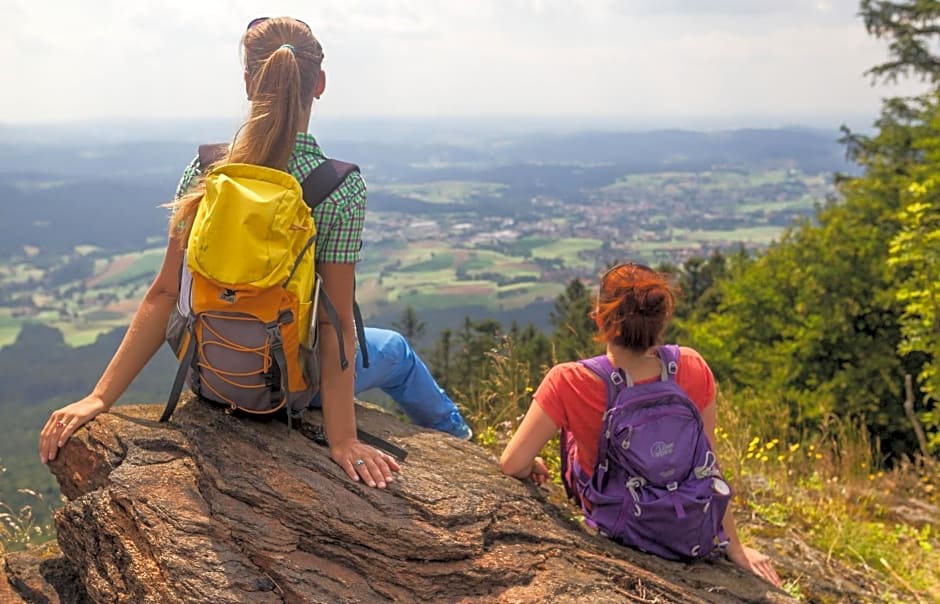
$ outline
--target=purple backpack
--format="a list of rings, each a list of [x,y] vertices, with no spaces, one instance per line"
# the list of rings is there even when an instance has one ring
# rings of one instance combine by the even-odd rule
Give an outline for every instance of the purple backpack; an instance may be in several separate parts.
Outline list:
[[[660,381],[635,385],[625,371],[614,367],[606,355],[580,361],[604,380],[607,387],[607,405],[603,420],[595,472],[590,480],[574,468],[586,521],[606,536],[625,545],[669,559],[686,560],[704,557],[724,541],[721,522],[731,497],[731,489],[717,468],[716,457],[705,434],[700,413],[675,379],[679,357],[678,346],[661,346],[657,352],[663,366]]]

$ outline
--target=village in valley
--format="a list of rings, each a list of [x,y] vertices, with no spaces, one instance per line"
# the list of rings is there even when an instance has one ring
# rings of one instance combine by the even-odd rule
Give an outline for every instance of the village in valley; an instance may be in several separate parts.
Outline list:
[[[649,263],[668,262],[676,264],[693,255],[706,255],[716,249],[762,249],[796,220],[811,215],[815,206],[832,194],[831,176],[806,174],[788,167],[763,171],[723,170],[626,174],[602,186],[572,186],[556,195],[538,190],[538,186],[467,181],[434,181],[411,184],[370,184],[370,208],[363,235],[363,261],[357,269],[360,301],[366,314],[403,306],[434,309],[479,305],[496,309],[516,309],[555,298],[570,278],[590,279],[610,261],[629,258]],[[163,239],[153,235],[136,250],[120,250],[86,243],[55,254],[29,243],[0,264],[0,345],[11,342],[23,322],[42,322],[58,328],[72,344],[88,343],[100,332],[125,324],[159,266],[163,251]]]

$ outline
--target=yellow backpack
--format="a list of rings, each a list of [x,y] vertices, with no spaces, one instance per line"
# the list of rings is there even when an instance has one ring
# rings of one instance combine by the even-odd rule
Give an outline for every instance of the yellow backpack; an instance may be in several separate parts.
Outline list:
[[[339,339],[341,371],[348,368],[340,323],[315,271],[316,228],[311,213],[357,166],[327,159],[301,184],[289,173],[259,165],[225,164],[210,170],[205,178],[206,190],[193,222],[181,275],[179,301],[167,327],[167,340],[181,362],[161,421],[167,421],[174,411],[187,374],[193,391],[203,398],[249,414],[265,416],[286,410],[289,422],[305,408],[319,387],[316,317],[317,306],[322,303]],[[362,338],[361,316],[355,306],[357,334]],[[200,158],[213,152],[200,147]]]

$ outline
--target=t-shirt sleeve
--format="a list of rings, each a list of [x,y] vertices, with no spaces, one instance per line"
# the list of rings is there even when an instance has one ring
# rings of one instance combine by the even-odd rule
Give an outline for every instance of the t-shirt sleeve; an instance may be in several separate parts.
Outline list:
[[[556,365],[549,370],[534,394],[533,399],[552,420],[558,428],[567,428],[568,422],[564,404],[562,403],[563,377],[563,365]]]
[[[679,365],[676,377],[677,382],[685,391],[699,410],[703,410],[710,405],[714,404],[716,397],[716,388],[713,374],[703,357],[694,349],[686,347],[681,347]]]
[[[350,173],[340,186],[330,196],[313,211],[317,230],[316,262],[343,264],[357,263],[361,258],[361,243],[366,211],[367,196],[365,183],[359,172],[355,171]]]
[[[576,406],[587,400],[606,400],[605,386],[595,374],[578,362],[569,362],[557,365],[550,369],[535,393],[533,398],[552,420],[558,428],[571,429],[572,412],[577,414]]]

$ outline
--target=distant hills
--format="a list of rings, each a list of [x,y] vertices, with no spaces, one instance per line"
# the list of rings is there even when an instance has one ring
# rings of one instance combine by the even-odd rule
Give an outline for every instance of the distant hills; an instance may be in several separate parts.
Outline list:
[[[625,174],[668,170],[690,172],[721,168],[760,169],[793,168],[809,174],[850,170],[835,132],[805,128],[784,128],[701,132],[678,130],[503,135],[485,134],[448,143],[430,142],[440,138],[430,130],[424,138],[404,129],[401,140],[353,141],[324,136],[320,139],[328,155],[358,162],[370,184],[419,183],[448,180],[481,181],[510,185],[523,199],[545,192],[556,195],[609,185]],[[181,171],[194,155],[197,142],[190,137],[200,133],[215,134],[220,127],[193,128],[184,140],[152,142],[100,142],[91,134],[88,142],[49,142],[54,132],[40,132],[30,141],[23,130],[0,129],[0,259],[31,244],[47,251],[69,251],[77,245],[89,244],[122,250],[138,247],[149,237],[164,237],[166,210],[158,207],[170,199]],[[370,204],[372,210],[412,211],[412,201],[377,192]]]

